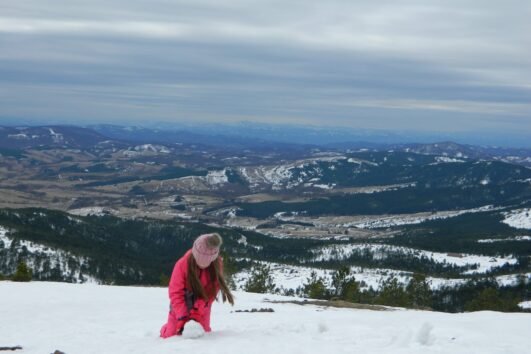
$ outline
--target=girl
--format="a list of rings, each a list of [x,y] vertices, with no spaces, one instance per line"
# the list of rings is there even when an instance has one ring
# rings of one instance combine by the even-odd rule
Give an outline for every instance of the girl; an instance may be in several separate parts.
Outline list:
[[[185,324],[191,320],[198,322],[206,332],[211,332],[210,323],[211,305],[221,289],[223,302],[227,301],[233,305],[234,300],[224,278],[222,268],[222,259],[219,255],[219,251],[222,241],[220,235],[216,233],[200,235],[195,241],[192,248],[176,262],[169,285],[170,308],[167,323],[163,325],[160,331],[160,337],[165,338],[182,334]]]

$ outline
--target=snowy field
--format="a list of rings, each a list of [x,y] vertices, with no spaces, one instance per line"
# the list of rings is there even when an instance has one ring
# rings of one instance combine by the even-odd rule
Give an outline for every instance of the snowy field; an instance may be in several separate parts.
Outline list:
[[[483,353],[526,353],[531,346],[531,314],[485,312],[454,314],[407,310],[379,311],[329,308],[264,302],[264,298],[275,299],[288,299],[275,296],[236,292],[236,307],[215,303],[212,315],[213,332],[197,339],[174,337],[164,340],[158,337],[159,328],[164,321],[168,305],[166,288],[114,287],[89,284],[79,285],[41,282],[17,283],[0,281],[0,347],[20,345],[24,349],[14,353],[51,353],[58,349],[68,354],[99,353],[143,353],[205,353],[255,354],[288,353],[292,354],[331,353]],[[237,313],[232,311],[265,307],[274,309],[273,313]]]

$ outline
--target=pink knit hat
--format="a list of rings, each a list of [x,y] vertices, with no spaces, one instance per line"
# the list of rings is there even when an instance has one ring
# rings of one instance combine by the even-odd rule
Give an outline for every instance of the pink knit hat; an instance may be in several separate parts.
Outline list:
[[[194,242],[192,249],[192,253],[195,260],[197,264],[200,268],[205,268],[209,266],[218,256],[221,243],[221,239],[218,234],[203,234],[197,238]]]

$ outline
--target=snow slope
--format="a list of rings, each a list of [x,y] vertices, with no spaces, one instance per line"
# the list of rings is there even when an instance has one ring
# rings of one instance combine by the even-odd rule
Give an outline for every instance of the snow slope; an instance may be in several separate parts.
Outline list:
[[[494,257],[481,255],[467,254],[454,254],[434,252],[399,246],[395,246],[383,244],[368,244],[331,245],[320,248],[313,251],[315,255],[314,261],[342,260],[351,257],[356,252],[362,252],[366,250],[372,252],[374,259],[387,257],[389,253],[398,253],[419,258],[424,257],[431,260],[436,263],[453,265],[462,267],[465,266],[477,265],[477,269],[469,270],[463,273],[466,274],[485,273],[497,267],[500,267],[506,264],[516,264],[517,260],[514,256],[500,257]]]
[[[335,270],[282,264],[273,262],[261,261],[258,263],[269,266],[272,280],[282,295],[288,290],[295,291],[306,284],[312,272],[316,273],[317,277],[323,278],[325,285],[332,290],[332,277]],[[362,289],[367,289],[371,287],[376,290],[381,288],[382,282],[392,277],[396,278],[399,282],[405,286],[412,278],[413,272],[397,270],[386,268],[370,268],[364,267],[350,266],[350,275],[354,276],[355,280],[359,282]],[[444,286],[453,287],[466,283],[468,278],[455,278],[427,277],[432,289],[439,289]],[[513,274],[496,276],[495,278],[500,286],[515,286],[518,282],[520,277],[526,277],[531,283],[531,273],[521,273],[519,274]],[[236,288],[243,290],[247,281],[250,278],[252,269],[246,268],[234,274],[233,277]]]
[[[523,229],[531,229],[531,208],[526,208],[522,209],[514,210],[507,213],[502,214],[506,217],[502,222],[514,228]]]
[[[158,338],[158,331],[165,317],[168,306],[166,288],[114,287],[89,284],[79,285],[41,282],[17,283],[0,281],[0,346],[20,345],[25,349],[16,353],[50,353],[57,349],[69,354],[98,353],[158,353],[228,353],[233,354],[310,353],[467,353],[525,353],[531,346],[531,314],[485,312],[458,314],[450,314],[410,310],[380,311],[328,308],[306,305],[264,303],[264,298],[281,299],[277,296],[236,292],[236,307],[216,303],[213,308],[212,321],[213,332],[198,339],[175,337],[165,340]],[[274,308],[274,313],[237,313],[232,311],[263,307]]]
[[[312,272],[316,273],[317,277],[323,278],[326,286],[331,288],[332,276],[335,270],[289,265],[271,262],[265,262],[259,262],[270,267],[270,274],[276,287],[280,289],[281,293],[286,290],[294,290],[305,285]],[[354,266],[350,266],[351,275],[355,277],[356,281],[363,283],[361,287],[364,288],[372,287],[374,289],[379,289],[382,281],[392,276],[396,277],[401,283],[407,283],[411,277],[412,273],[405,271],[399,271],[390,269],[378,268],[373,269]],[[245,285],[251,274],[252,269],[245,269],[233,275],[236,288],[243,290]]]

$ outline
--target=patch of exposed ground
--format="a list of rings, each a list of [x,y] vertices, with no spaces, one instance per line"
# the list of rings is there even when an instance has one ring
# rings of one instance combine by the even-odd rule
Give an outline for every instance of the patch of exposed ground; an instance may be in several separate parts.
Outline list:
[[[329,307],[340,308],[359,309],[379,311],[394,311],[395,309],[384,306],[379,305],[365,304],[353,303],[341,300],[292,300],[282,301],[275,300],[271,301],[266,301],[266,302],[283,304],[288,303],[300,305],[311,305],[325,307],[325,308]]]

